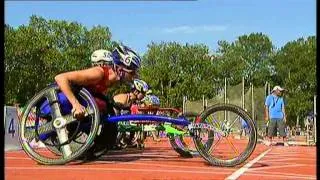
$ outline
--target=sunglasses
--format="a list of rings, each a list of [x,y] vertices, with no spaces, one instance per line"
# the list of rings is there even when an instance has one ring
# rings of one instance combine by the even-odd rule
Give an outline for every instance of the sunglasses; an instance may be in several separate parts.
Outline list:
[[[136,78],[140,77],[139,76],[139,73],[137,71],[126,69],[127,68],[122,68],[122,72],[123,71]]]

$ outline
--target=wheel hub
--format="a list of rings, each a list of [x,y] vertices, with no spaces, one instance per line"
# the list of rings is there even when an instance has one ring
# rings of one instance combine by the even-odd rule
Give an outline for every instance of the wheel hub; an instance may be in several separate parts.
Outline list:
[[[66,120],[65,119],[60,117],[61,118],[56,118],[53,122],[53,126],[57,129],[59,129],[65,126],[66,124]]]

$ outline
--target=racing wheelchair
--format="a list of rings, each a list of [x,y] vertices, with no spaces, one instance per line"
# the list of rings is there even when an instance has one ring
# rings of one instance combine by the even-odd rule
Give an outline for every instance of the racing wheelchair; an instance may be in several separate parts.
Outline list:
[[[248,113],[241,108],[237,106],[229,104],[217,104],[209,107],[198,115],[194,115],[182,114],[175,116],[144,114],[128,115],[116,115],[111,111],[105,114],[100,114],[96,103],[91,93],[83,87],[73,87],[72,90],[81,104],[86,108],[86,113],[85,118],[81,119],[74,118],[71,111],[72,106],[56,84],[51,84],[35,95],[28,103],[23,113],[19,126],[19,138],[22,148],[28,156],[40,164],[51,165],[60,165],[69,163],[79,160],[88,153],[103,151],[110,149],[114,144],[116,140],[117,132],[107,131],[117,129],[116,123],[127,121],[149,121],[160,122],[170,124],[174,127],[179,127],[179,133],[172,133],[169,137],[170,143],[175,151],[184,157],[191,157],[197,154],[207,161],[210,165],[231,167],[242,163],[248,159],[254,150],[257,142],[257,134],[256,125]],[[249,129],[247,138],[245,140],[237,139],[234,135],[240,121],[239,119],[243,119],[247,124]],[[30,145],[32,140],[41,141],[45,146],[45,148],[35,148]],[[216,148],[217,144],[221,143],[223,139],[229,144],[229,150],[224,146],[221,148]],[[35,113],[36,117],[32,123],[28,123],[28,117],[30,113]],[[192,148],[188,146],[185,141],[188,137],[193,139]],[[96,148],[104,142],[106,146]],[[241,146],[236,148],[237,143]],[[105,139],[107,133],[109,138]]]

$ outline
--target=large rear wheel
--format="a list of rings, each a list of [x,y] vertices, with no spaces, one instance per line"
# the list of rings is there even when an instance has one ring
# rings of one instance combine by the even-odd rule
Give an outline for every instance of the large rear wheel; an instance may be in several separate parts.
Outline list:
[[[201,156],[206,160],[212,165],[221,166],[229,166],[229,167],[238,165],[246,161],[250,156],[254,150],[256,145],[257,139],[257,132],[255,122],[251,118],[249,114],[240,107],[230,104],[217,104],[208,108],[200,114],[200,120],[197,128],[193,129],[194,138],[194,142],[197,149]],[[203,142],[203,137],[207,137],[208,130],[214,133],[213,139],[214,138],[212,146],[209,149]],[[245,128],[246,131],[245,136],[241,136],[242,131],[240,131]]]
[[[57,85],[51,85],[41,91],[30,100],[23,113],[19,129],[19,139],[23,149],[29,157],[41,164],[52,165],[59,165],[68,163],[77,158],[87,151],[92,145],[97,133],[100,122],[100,114],[94,99],[85,88],[74,89],[75,94],[81,104],[86,107],[87,114],[85,118],[80,120],[73,118],[71,111],[70,104],[62,93]],[[46,146],[42,148],[36,148],[32,146],[32,141],[40,141]],[[36,117],[30,121],[31,116]]]

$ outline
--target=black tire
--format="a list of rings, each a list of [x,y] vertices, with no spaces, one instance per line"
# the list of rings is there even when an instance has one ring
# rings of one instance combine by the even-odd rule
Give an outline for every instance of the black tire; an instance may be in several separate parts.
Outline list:
[[[181,157],[188,158],[193,158],[191,157],[199,156],[199,154],[196,148],[191,148],[185,141],[183,136],[182,135],[180,136],[169,136],[169,141],[172,147]],[[182,115],[185,117],[191,122],[195,123],[196,118],[200,115],[194,112],[187,112]],[[213,138],[212,138],[207,141],[206,143],[206,147],[210,148],[212,146],[213,142]],[[214,136],[213,132],[209,135]]]
[[[19,130],[19,138],[22,148],[26,153],[29,157],[41,164],[50,165],[60,165],[68,163],[77,158],[87,151],[92,145],[98,130],[98,128],[100,121],[100,116],[99,111],[93,97],[91,95],[86,89],[82,88],[78,90],[75,94],[77,97],[81,97],[88,105],[93,114],[90,115],[89,122],[90,127],[88,131],[89,131],[88,136],[85,142],[80,146],[76,149],[73,149],[71,154],[67,157],[59,156],[54,158],[50,157],[40,154],[34,149],[30,146],[28,136],[28,130],[26,126],[27,119],[30,112],[33,108],[38,106],[46,98],[48,93],[54,92],[56,96],[59,91],[59,87],[55,84],[47,87],[34,96],[29,102],[24,112],[20,123]],[[52,104],[60,102],[56,99],[54,99]],[[39,138],[39,134],[35,133],[37,138]],[[66,144],[70,143],[71,140],[66,142]],[[59,155],[58,151],[55,153]],[[52,131],[55,131],[54,127]]]
[[[206,120],[207,117],[212,114],[219,111],[228,111],[234,113],[243,119],[247,124],[250,129],[250,135],[248,138],[249,143],[247,145],[243,152],[238,156],[231,159],[220,159],[217,157],[211,155],[211,150],[208,151],[208,150],[196,136],[194,138],[194,142],[197,149],[199,153],[206,161],[212,165],[219,166],[228,167],[232,167],[240,164],[247,160],[254,150],[256,146],[257,140],[257,132],[256,128],[255,123],[251,118],[249,114],[240,107],[230,104],[217,104],[207,108],[205,111],[200,114],[200,123],[207,123]]]

